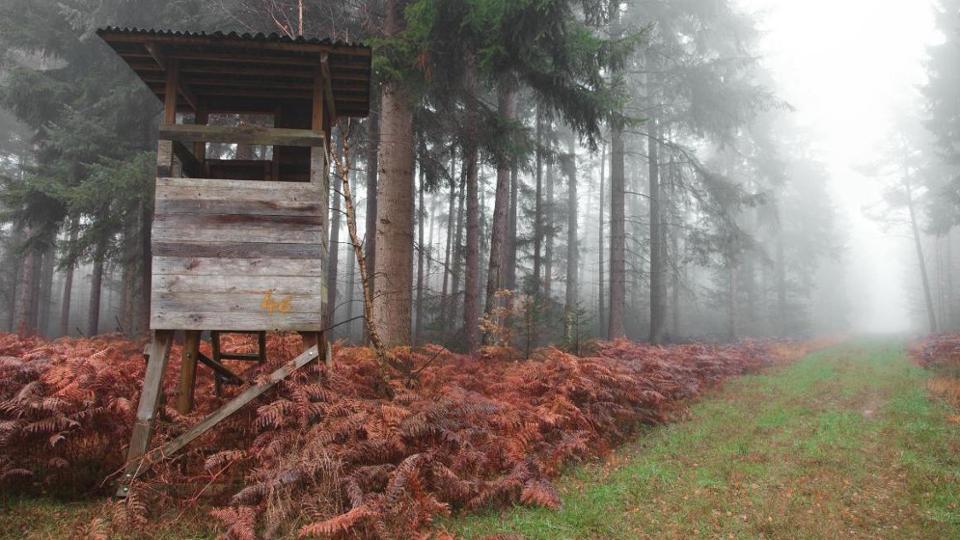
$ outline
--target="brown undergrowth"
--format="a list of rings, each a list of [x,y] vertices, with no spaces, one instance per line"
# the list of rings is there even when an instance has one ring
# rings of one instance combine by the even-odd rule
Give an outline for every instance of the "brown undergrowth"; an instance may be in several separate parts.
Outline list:
[[[620,341],[597,344],[589,357],[576,357],[554,348],[539,350],[531,360],[518,360],[509,349],[488,349],[476,358],[455,354],[436,346],[395,349],[392,354],[415,368],[417,380],[393,379],[393,400],[383,400],[377,386],[382,379],[372,349],[335,347],[335,369],[314,363],[194,442],[186,451],[161,463],[134,486],[126,502],[112,504],[82,532],[96,537],[133,526],[148,527],[155,509],[173,504],[208,507],[228,538],[301,536],[407,538],[427,529],[434,516],[455,511],[514,504],[554,507],[561,502],[549,480],[567,465],[603,455],[642,425],[664,423],[690,399],[728,378],[800,357],[816,345],[788,342],[747,342],[724,346],[688,345],[657,347]],[[107,491],[122,462],[134,415],[145,363],[141,354],[143,344],[109,336],[48,342],[0,335],[0,487],[13,493],[62,490],[66,485],[75,494]],[[186,417],[164,404],[153,442],[159,445],[219,406],[236,388],[220,399],[214,396],[211,373],[202,369],[198,375],[197,411]],[[248,380],[255,380],[299,353],[303,345],[296,334],[273,334],[268,337],[268,363],[260,367],[231,363]],[[166,379],[166,395],[174,395],[180,350],[174,346]],[[226,347],[249,352],[256,346],[244,336],[231,336]]]
[[[931,370],[934,375],[928,380],[927,387],[935,395],[945,400],[955,408],[960,410],[960,334],[953,333],[930,336],[914,343],[910,348],[910,356],[920,365]],[[953,416],[953,421],[960,422],[960,416]]]

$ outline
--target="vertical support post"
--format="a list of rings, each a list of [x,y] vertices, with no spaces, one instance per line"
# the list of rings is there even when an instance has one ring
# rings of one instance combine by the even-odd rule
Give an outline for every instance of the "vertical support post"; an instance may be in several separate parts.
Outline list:
[[[182,414],[188,414],[192,411],[194,404],[196,369],[199,351],[201,331],[193,330],[186,330],[185,335],[184,344],[182,349],[180,375],[179,390],[177,400],[177,410]]]
[[[152,261],[152,237],[151,228],[154,216],[152,205],[144,205],[142,214],[141,233],[143,264],[142,286],[144,291],[144,315],[146,319],[146,324],[149,328],[152,315],[151,297]],[[177,61],[171,61],[166,63],[166,74],[163,117],[162,122],[168,124],[176,124],[177,93],[179,69]],[[169,177],[173,175],[174,155],[172,141],[161,139],[158,143],[157,162],[157,177]]]
[[[220,346],[220,331],[210,331],[212,358],[216,363],[222,363],[221,357]],[[215,376],[215,394],[217,397],[221,397],[222,391],[222,384],[219,378]]]
[[[148,446],[162,393],[162,386],[163,378],[173,337],[173,330],[156,330],[151,343],[149,357],[135,422],[128,452],[125,473],[116,496],[125,497],[128,491],[129,483],[136,475]]]
[[[266,334],[265,330],[258,333],[258,354],[259,358],[258,363],[264,363],[266,360]]]
[[[177,98],[179,83],[179,64],[176,59],[166,61],[165,72],[166,78],[164,96],[164,106],[162,123],[172,125],[176,123]],[[172,141],[162,139],[158,144],[158,177],[168,177],[173,175],[174,155]]]
[[[270,178],[273,181],[280,181],[280,146],[273,146],[272,151],[271,173]],[[274,127],[278,128],[282,127],[282,114],[283,110],[281,106],[277,106],[274,111]]]
[[[325,93],[326,84],[322,66],[318,65],[315,70],[312,97],[313,101],[312,108],[311,129],[318,131],[325,131],[326,124]],[[310,181],[321,186],[322,197],[321,208],[328,208],[328,172],[327,151],[326,147],[312,147],[310,159]],[[304,350],[316,345],[321,359],[329,365],[331,359],[328,350],[325,332],[303,332]],[[320,230],[324,232],[321,237],[321,265],[324,270],[327,266],[329,241],[326,234],[327,228],[327,212],[324,210]],[[321,283],[321,298],[327,298],[325,283]],[[322,326],[327,327],[328,321],[322,320]],[[328,132],[324,134],[329,136]]]
[[[202,141],[198,141],[194,143],[194,154],[200,165],[201,173],[204,177],[209,175],[206,169],[206,142]],[[209,120],[209,113],[204,109],[198,109],[195,113],[195,124],[200,125],[207,125]]]
[[[301,336],[303,340],[303,348],[305,351],[319,343],[319,333],[315,332],[300,332]]]
[[[210,334],[211,338],[212,356],[213,360],[217,362],[221,362],[220,341],[219,337],[221,333],[218,331],[211,331]]]
[[[314,72],[314,77],[312,93],[312,108],[311,129],[317,131],[325,131],[325,138],[329,139],[330,134],[326,128],[325,91],[325,82],[322,65],[317,65]],[[324,148],[318,147],[311,147],[311,181],[316,181],[316,175],[321,171],[314,168],[316,156],[322,158],[322,172],[326,173],[326,153]]]

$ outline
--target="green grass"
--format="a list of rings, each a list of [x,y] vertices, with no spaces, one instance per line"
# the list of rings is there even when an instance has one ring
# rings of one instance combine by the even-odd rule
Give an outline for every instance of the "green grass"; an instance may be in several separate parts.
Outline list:
[[[794,364],[758,375],[736,379],[692,406],[688,420],[648,430],[602,462],[575,468],[557,482],[564,502],[561,510],[515,508],[447,519],[438,525],[460,536],[472,538],[501,533],[520,535],[531,539],[650,538],[960,538],[960,429],[946,418],[955,412],[928,396],[925,386],[928,373],[910,364],[898,342],[872,340],[843,345],[813,354]],[[11,498],[0,495],[0,538],[70,538],[104,511],[103,500],[67,502],[44,498]],[[125,538],[214,538],[210,519],[201,514],[162,518],[147,531],[129,531]]]
[[[853,343],[815,353],[792,365],[759,375],[740,378],[692,407],[689,420],[648,431],[601,463],[576,468],[557,482],[564,502],[560,511],[518,508],[450,519],[440,525],[457,535],[472,538],[501,533],[518,534],[527,538],[838,538],[960,538],[960,431],[946,419],[950,412],[945,405],[930,399],[924,387],[927,373],[909,363],[899,342],[871,340]]]
[[[21,538],[44,539],[70,538],[82,523],[87,523],[95,517],[99,503],[74,501],[70,502],[47,498],[8,498],[0,496],[0,538]]]
[[[107,498],[95,498],[84,500],[68,500],[46,497],[8,497],[0,493],[0,539],[16,539],[47,540],[88,537],[93,521],[98,518],[109,519],[110,511]],[[129,539],[174,540],[185,539],[212,539],[217,537],[215,528],[207,514],[192,509],[182,512],[172,507],[150,527],[139,530],[127,530],[120,538]]]

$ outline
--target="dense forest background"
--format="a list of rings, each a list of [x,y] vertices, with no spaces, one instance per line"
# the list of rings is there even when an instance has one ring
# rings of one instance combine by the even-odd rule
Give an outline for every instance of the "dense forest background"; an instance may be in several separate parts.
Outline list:
[[[49,336],[145,332],[151,283],[142,263],[149,252],[159,102],[94,32],[107,25],[201,31],[271,32],[359,41],[375,47],[376,97],[369,119],[337,126],[332,150],[349,166],[364,254],[372,275],[373,317],[387,344],[438,342],[458,351],[507,342],[526,350],[550,343],[576,348],[591,338],[626,337],[657,342],[842,333],[849,325],[843,272],[846,237],[828,190],[831,178],[777,92],[756,51],[757,20],[733,1],[489,0],[220,0],[0,0],[0,329]],[[919,97],[920,114],[908,114],[873,173],[890,180],[883,205],[868,209],[872,216],[909,234],[917,256],[919,322],[933,330],[958,327],[960,315],[955,278],[960,191],[960,1],[943,0],[937,22],[946,39],[928,52],[928,82]],[[348,235],[336,171],[331,171],[329,314],[335,338],[363,342],[361,279]],[[263,149],[221,145],[219,155],[256,157]]]

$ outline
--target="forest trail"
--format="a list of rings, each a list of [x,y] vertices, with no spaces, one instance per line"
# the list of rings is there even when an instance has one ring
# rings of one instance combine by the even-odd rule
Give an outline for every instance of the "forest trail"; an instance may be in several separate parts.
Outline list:
[[[499,533],[517,533],[526,538],[960,538],[960,427],[950,421],[951,410],[929,397],[925,387],[928,374],[908,360],[902,342],[866,338],[814,353],[789,366],[729,382],[721,391],[691,406],[688,420],[650,430],[600,464],[577,468],[557,483],[565,503],[560,511],[518,508],[507,512],[461,518],[444,524],[452,533],[469,538]]]

